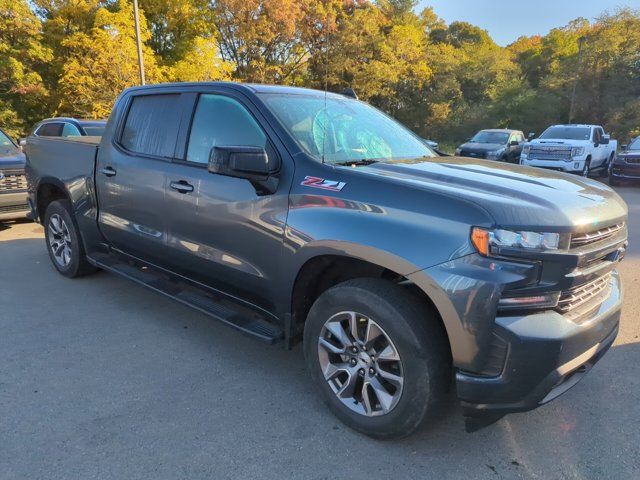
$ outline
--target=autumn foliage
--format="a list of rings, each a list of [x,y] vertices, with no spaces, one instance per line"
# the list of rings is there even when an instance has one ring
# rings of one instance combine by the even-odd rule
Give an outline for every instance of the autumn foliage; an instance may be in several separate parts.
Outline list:
[[[421,135],[445,142],[457,142],[479,128],[509,127],[538,132],[551,123],[572,121],[602,124],[622,141],[640,133],[640,12],[628,9],[607,13],[592,22],[580,18],[543,36],[523,37],[507,47],[498,46],[484,30],[462,21],[447,25],[428,8],[418,13],[413,0],[139,0],[145,71],[148,82],[228,80],[296,85],[338,91],[350,85],[364,99],[388,112]],[[0,0],[0,126],[15,135],[24,133],[35,121],[54,114],[105,119],[120,90],[139,83],[132,2],[127,0]],[[569,104],[575,89],[574,111]]]

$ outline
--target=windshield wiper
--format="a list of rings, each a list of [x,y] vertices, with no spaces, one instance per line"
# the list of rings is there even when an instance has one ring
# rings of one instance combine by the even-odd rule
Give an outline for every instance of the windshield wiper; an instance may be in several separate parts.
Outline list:
[[[364,166],[380,162],[380,160],[368,159],[361,159],[357,160],[348,161],[340,162],[332,162],[332,165],[343,166]]]

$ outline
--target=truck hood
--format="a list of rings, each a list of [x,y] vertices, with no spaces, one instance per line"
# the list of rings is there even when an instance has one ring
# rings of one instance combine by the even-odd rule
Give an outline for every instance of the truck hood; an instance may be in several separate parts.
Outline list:
[[[576,140],[564,139],[566,140],[558,139],[551,139],[547,140],[543,139],[536,139],[529,142],[528,145],[539,146],[564,146],[583,146],[594,145],[590,140]]]
[[[456,157],[439,157],[434,159],[385,162],[376,163],[360,169],[368,174],[383,177],[388,181],[401,182],[408,186],[421,189],[432,194],[451,196],[453,201],[459,198],[475,203],[487,211],[498,226],[525,229],[529,228],[547,231],[591,231],[598,225],[604,226],[619,222],[627,217],[627,204],[611,188],[597,181],[563,173],[523,166],[482,160]],[[425,200],[425,208],[429,208],[429,196]]]
[[[0,170],[10,170],[23,169],[25,165],[25,155],[16,148],[0,148]]]
[[[478,152],[484,152],[500,150],[505,148],[506,146],[505,144],[493,143],[486,143],[468,142],[463,144],[458,147],[459,149],[464,150]]]

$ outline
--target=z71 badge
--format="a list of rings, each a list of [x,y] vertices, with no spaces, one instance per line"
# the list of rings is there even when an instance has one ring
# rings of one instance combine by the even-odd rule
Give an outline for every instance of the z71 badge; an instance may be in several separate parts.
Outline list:
[[[346,184],[346,182],[342,182],[331,180],[310,176],[306,176],[301,185],[316,188],[327,190],[336,191],[341,191]]]

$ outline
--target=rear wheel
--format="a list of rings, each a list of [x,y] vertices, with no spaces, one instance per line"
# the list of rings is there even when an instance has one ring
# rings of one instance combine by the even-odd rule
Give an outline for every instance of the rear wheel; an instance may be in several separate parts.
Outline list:
[[[58,200],[49,204],[46,210],[44,223],[46,244],[51,261],[60,274],[71,278],[95,272],[97,269],[87,261],[83,245],[80,240],[79,231],[72,215],[71,203],[66,200]]]
[[[612,186],[620,186],[620,181],[616,179],[611,175],[613,174],[609,173],[609,185]]]
[[[307,365],[321,395],[335,415],[349,427],[375,438],[395,438],[405,436],[414,431],[434,408],[438,400],[447,388],[451,372],[448,342],[437,315],[401,287],[381,279],[358,279],[342,283],[324,292],[313,305],[308,316],[304,333],[304,348]]]
[[[600,172],[600,177],[607,177],[609,173],[609,169],[611,164],[613,163],[615,155],[615,152],[612,152],[608,158],[603,165]]]

